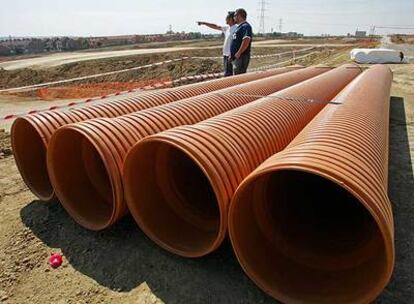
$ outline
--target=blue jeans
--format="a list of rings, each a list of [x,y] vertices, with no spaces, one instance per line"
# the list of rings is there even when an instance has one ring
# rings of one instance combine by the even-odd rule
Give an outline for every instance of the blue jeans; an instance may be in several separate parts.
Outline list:
[[[250,53],[246,54],[247,53],[243,53],[240,57],[239,59],[234,59],[232,60],[233,68],[233,74],[236,75],[244,73],[246,73],[249,64],[250,58]]]
[[[225,77],[234,75],[233,74],[233,68],[232,63],[229,59],[229,56],[223,56],[224,73],[224,75]]]

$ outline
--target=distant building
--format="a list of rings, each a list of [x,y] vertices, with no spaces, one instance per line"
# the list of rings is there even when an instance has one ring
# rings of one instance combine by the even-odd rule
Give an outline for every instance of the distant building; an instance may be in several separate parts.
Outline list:
[[[257,33],[257,35],[259,35],[269,37],[287,38],[300,38],[304,37],[304,34],[295,32],[289,32],[285,33],[279,32],[270,32],[272,33],[261,34]]]
[[[4,37],[0,37],[0,56],[4,56],[24,54],[28,54],[45,52],[68,51],[74,51],[83,49],[115,46],[132,44],[150,42],[177,41],[181,40],[219,37],[220,36],[209,34],[202,34],[198,32],[192,32],[188,33],[182,32],[173,32],[170,26],[170,32],[166,34],[132,35],[109,36],[97,37],[56,37],[34,38]]]
[[[367,32],[365,31],[358,31],[358,29],[355,33],[355,37],[361,38],[366,37]]]
[[[9,47],[5,46],[0,44],[0,56],[6,56],[11,54],[11,51]]]
[[[46,45],[44,40],[40,39],[31,39],[29,43],[26,48],[28,53],[40,53],[45,51],[45,47]]]

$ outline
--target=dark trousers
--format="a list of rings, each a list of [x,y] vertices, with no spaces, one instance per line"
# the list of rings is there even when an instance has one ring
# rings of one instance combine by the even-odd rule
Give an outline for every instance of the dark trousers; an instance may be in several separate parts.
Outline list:
[[[236,75],[244,73],[246,73],[250,60],[250,53],[245,53],[241,55],[239,59],[234,59],[232,60],[233,68],[233,74]]]
[[[229,56],[223,56],[224,74],[225,77],[234,75],[233,74],[233,68],[231,60],[230,61]]]

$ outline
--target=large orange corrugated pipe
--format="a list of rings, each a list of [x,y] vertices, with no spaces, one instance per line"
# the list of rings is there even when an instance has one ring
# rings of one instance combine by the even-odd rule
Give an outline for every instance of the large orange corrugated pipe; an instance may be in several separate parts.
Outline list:
[[[394,234],[392,210],[387,193],[389,104],[392,74],[389,68],[378,65],[372,67],[359,76],[300,133],[285,150],[271,157],[246,178],[236,192],[229,213],[229,227],[230,237],[237,257],[245,271],[256,284],[273,297],[285,303],[372,303],[389,281],[394,266]]]
[[[46,153],[49,140],[55,131],[61,126],[94,118],[103,117],[109,118],[127,114],[163,104],[194,96],[211,92],[217,90],[258,79],[275,75],[297,68],[297,66],[279,69],[274,69],[262,72],[251,73],[230,77],[208,81],[160,91],[141,93],[137,96],[68,111],[47,111],[17,118],[12,126],[11,133],[11,141],[15,162],[24,181],[29,188],[36,196],[42,200],[50,200],[54,198],[54,191],[47,172],[46,157]]]
[[[348,64],[286,89],[224,114],[194,125],[175,128],[146,138],[137,145],[129,152],[124,165],[124,186],[129,210],[143,231],[160,246],[176,254],[188,257],[198,257],[210,253],[218,247],[226,236],[228,207],[233,194],[240,182],[263,161],[274,153],[283,149],[321,109],[353,79],[361,72],[359,66]]]
[[[49,175],[57,196],[65,209],[80,225],[93,230],[101,230],[113,224],[127,212],[121,176],[124,158],[131,147],[146,136],[174,127],[187,124],[193,124],[258,99],[260,95],[268,95],[286,87],[328,71],[329,67],[318,66],[297,70],[198,96],[112,119],[97,119],[65,126],[57,130],[50,141],[47,155]]]

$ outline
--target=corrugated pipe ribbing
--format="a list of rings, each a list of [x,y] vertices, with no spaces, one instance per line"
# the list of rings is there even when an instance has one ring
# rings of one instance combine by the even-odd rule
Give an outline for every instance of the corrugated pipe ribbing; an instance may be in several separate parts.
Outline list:
[[[329,67],[320,66],[296,70],[289,72],[187,99],[112,119],[96,119],[65,126],[56,131],[50,142],[47,156],[49,175],[57,196],[65,209],[82,226],[92,230],[101,230],[111,225],[128,212],[124,197],[124,191],[121,176],[124,159],[129,149],[146,136],[177,126],[196,123],[258,99],[260,95],[268,95],[286,87],[328,71]]]
[[[12,148],[16,164],[24,181],[29,188],[36,196],[42,200],[50,200],[54,198],[54,191],[47,172],[46,155],[48,143],[52,135],[58,128],[67,124],[73,123],[95,118],[104,117],[110,118],[131,113],[152,107],[172,102],[181,99],[203,94],[231,86],[274,75],[287,71],[295,67],[284,69],[274,69],[262,72],[251,73],[203,82],[165,90],[153,92],[139,93],[135,96],[101,104],[65,111],[49,111],[23,116],[16,119],[12,126],[11,133],[11,138]]]
[[[385,66],[378,65],[370,68],[358,77],[337,96],[332,104],[327,105],[315,118],[290,144],[285,150],[269,158],[244,180],[236,192],[229,213],[229,233],[235,252],[244,270],[255,283],[274,298],[286,303],[372,303],[389,281],[394,266],[394,234],[392,210],[387,193],[389,106],[392,72]]]
[[[228,207],[233,194],[240,182],[262,162],[268,157],[286,147],[310,120],[353,79],[362,71],[358,66],[349,64],[340,67],[224,114],[191,126],[183,126],[148,137],[142,141],[129,152],[124,165],[124,186],[129,210],[143,231],[160,246],[176,254],[188,257],[197,257],[205,255],[216,249],[226,236]]]

